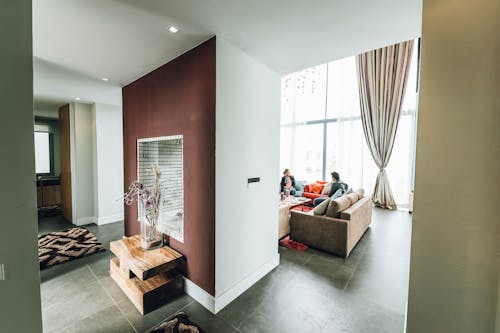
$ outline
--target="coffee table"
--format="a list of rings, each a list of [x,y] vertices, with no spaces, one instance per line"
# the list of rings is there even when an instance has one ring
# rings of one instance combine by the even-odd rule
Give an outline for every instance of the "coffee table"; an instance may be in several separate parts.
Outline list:
[[[297,206],[303,206],[304,204],[312,202],[312,200],[308,198],[300,197],[289,197],[284,200],[280,201],[279,210],[279,221],[278,240],[284,237],[290,233],[290,225],[289,221],[290,215],[290,209]],[[303,212],[303,207],[302,210]]]

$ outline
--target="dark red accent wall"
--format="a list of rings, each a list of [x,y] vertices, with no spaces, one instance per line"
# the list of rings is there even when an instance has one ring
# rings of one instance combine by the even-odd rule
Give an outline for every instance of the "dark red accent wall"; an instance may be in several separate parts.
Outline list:
[[[136,140],[142,138],[184,134],[184,244],[170,238],[170,246],[186,256],[187,270],[187,277],[212,295],[215,295],[215,110],[216,50],[215,37],[200,45],[123,88],[124,179],[126,188],[137,177],[136,148]],[[129,236],[139,233],[139,225],[137,221],[137,205],[125,206],[125,234]]]

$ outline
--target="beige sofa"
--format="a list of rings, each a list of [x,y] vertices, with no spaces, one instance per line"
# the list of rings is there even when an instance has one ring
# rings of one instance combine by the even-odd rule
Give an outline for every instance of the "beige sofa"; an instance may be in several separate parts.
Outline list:
[[[328,199],[318,206],[312,211],[307,213],[296,211],[291,211],[290,226],[290,235],[291,239],[305,244],[343,257],[347,257],[366,231],[371,223],[372,217],[372,205],[370,197],[364,195],[364,191],[361,189],[355,192],[333,200]]]
[[[278,239],[280,239],[284,237],[290,233],[289,215],[290,213],[290,206],[286,204],[280,204],[279,209],[279,224],[278,235]]]

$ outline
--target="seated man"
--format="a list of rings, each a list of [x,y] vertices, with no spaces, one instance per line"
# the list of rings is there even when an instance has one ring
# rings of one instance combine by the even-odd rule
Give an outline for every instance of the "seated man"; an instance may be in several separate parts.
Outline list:
[[[338,172],[335,171],[331,173],[332,178],[332,182],[329,184],[330,188],[328,195],[331,199],[335,199],[341,196],[345,193],[346,193],[348,189],[348,185],[344,183],[340,180],[340,177]],[[327,197],[320,197],[313,200],[313,206],[315,207],[321,203],[322,202],[328,199]]]

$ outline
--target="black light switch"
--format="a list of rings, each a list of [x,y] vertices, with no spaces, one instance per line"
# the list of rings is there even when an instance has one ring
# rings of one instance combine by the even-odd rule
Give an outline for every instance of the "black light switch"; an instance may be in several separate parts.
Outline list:
[[[248,178],[248,184],[253,183],[261,182],[260,181],[260,177],[254,177],[252,178]]]

